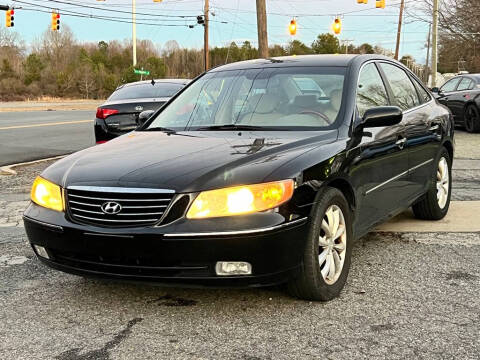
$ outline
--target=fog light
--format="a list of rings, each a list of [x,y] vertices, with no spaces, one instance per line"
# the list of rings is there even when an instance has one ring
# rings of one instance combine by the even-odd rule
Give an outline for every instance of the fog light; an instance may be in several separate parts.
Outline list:
[[[48,259],[50,258],[45,248],[41,246],[37,245],[33,245],[36,252],[38,256]]]
[[[215,271],[217,275],[223,276],[234,275],[248,275],[252,274],[252,267],[250,263],[246,262],[233,262],[221,261],[216,263]]]

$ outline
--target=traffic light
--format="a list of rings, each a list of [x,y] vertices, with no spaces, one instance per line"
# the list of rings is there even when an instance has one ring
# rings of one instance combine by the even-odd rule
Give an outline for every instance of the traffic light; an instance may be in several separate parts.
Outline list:
[[[368,4],[368,0],[357,0],[357,3],[360,4]]]
[[[6,11],[6,27],[14,27],[14,10],[12,9]]]
[[[291,36],[296,35],[297,29],[297,24],[295,19],[292,19],[289,25],[289,31]]]
[[[380,8],[384,9],[385,7],[385,0],[377,0],[376,3],[376,8]]]
[[[51,17],[51,27],[52,31],[58,31],[60,28],[60,14],[55,12],[52,12]]]
[[[342,29],[342,24],[341,19],[337,17],[336,19],[335,17],[334,24],[333,22],[332,28],[335,34],[340,34]]]

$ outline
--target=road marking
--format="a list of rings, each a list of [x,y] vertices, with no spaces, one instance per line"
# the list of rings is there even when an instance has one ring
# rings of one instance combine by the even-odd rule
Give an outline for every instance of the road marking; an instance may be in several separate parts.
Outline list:
[[[0,127],[0,130],[16,129],[36,127],[51,126],[74,124],[84,123],[93,122],[93,120],[78,120],[76,121],[67,121],[51,123],[32,124],[30,125],[20,125],[14,126]]]

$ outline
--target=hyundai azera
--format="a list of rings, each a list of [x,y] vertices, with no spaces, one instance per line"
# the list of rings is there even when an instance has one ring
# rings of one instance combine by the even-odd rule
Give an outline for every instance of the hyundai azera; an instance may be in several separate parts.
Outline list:
[[[36,255],[47,266],[73,274],[191,286],[259,286],[285,283],[292,294],[302,299],[329,300],[338,295],[346,282],[351,262],[353,242],[380,223],[410,207],[418,219],[439,220],[448,212],[451,189],[451,171],[454,148],[452,114],[434,98],[417,77],[401,64],[386,57],[370,55],[316,55],[253,60],[221,66],[204,73],[184,88],[136,130],[106,143],[70,155],[50,166],[34,182],[31,195],[32,201],[24,215],[25,228]]]

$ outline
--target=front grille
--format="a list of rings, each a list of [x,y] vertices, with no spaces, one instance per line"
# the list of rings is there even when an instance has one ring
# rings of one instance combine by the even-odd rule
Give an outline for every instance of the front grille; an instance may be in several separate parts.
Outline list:
[[[66,189],[66,195],[68,211],[72,219],[77,222],[95,225],[105,227],[130,227],[149,226],[155,224],[160,220],[171,201],[174,195],[173,191],[168,190],[146,189],[112,188],[80,187]],[[121,210],[117,213],[113,214],[105,213],[101,207],[109,203],[114,205],[119,203]]]

